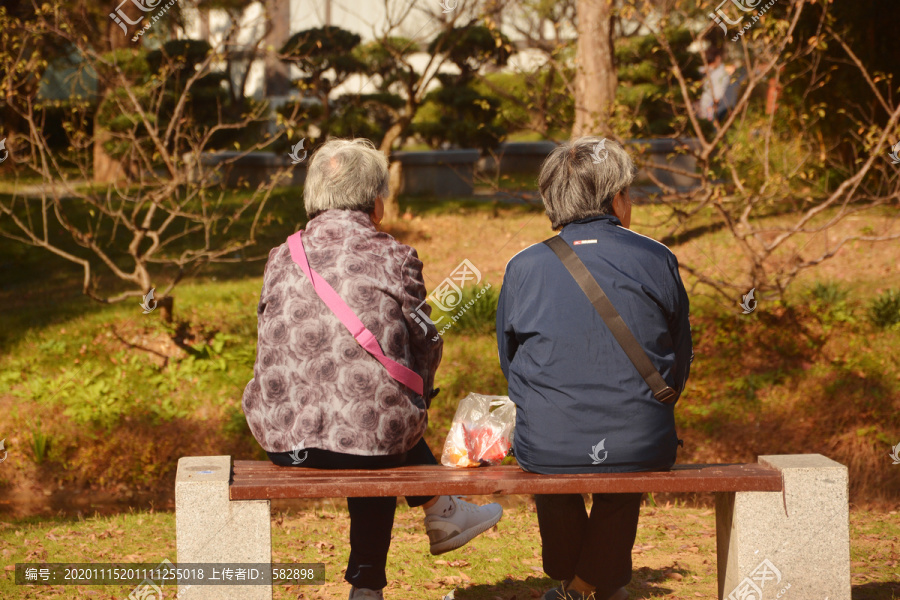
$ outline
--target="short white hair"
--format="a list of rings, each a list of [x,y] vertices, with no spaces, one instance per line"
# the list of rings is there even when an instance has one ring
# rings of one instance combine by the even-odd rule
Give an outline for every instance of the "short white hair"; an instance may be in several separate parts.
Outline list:
[[[312,218],[321,212],[332,209],[357,210],[369,213],[374,210],[376,198],[386,196],[388,192],[388,162],[386,156],[377,150],[371,141],[363,138],[351,139],[334,139],[327,142],[316,151],[309,165],[304,188],[304,203],[308,217]]]
[[[539,178],[539,190],[553,229],[558,230],[567,224],[580,219],[607,214],[613,214],[613,201],[616,195],[628,189],[637,172],[630,156],[619,143],[603,138],[588,136],[557,146],[543,162]]]

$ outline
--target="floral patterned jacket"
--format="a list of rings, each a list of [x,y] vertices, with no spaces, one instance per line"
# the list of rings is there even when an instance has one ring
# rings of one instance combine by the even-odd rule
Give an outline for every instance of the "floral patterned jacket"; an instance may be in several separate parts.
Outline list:
[[[259,444],[270,453],[312,448],[357,455],[391,455],[408,451],[423,435],[427,421],[426,409],[442,354],[442,343],[433,324],[415,317],[417,310],[430,315],[422,271],[423,266],[415,250],[376,230],[365,212],[330,209],[310,220],[302,239],[311,267],[329,283],[377,339],[386,355],[418,373],[424,381],[425,399],[393,379],[379,362],[363,349],[316,293],[299,266],[293,262],[286,242],[269,252],[258,311],[258,342],[254,376],[244,390],[242,405],[250,429]]]

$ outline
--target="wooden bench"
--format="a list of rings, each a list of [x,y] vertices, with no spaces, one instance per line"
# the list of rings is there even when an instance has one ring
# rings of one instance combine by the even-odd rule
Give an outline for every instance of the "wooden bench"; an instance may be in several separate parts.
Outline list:
[[[693,492],[783,491],[781,472],[776,469],[755,464],[693,465],[676,465],[672,471],[604,474],[567,474],[543,475],[525,472],[517,466],[504,466],[462,469],[439,466],[417,466],[378,470],[342,470],[338,472],[308,468],[280,467],[265,461],[234,461],[232,481],[229,490],[231,500],[259,500],[291,498],[318,498],[423,495],[491,495],[577,493]]]
[[[543,475],[528,473],[513,465],[462,470],[438,466],[422,466],[377,470],[324,470],[277,466],[265,461],[232,461],[229,456],[180,458],[176,483],[176,532],[179,563],[271,563],[270,499],[369,496],[667,492],[706,492],[715,493],[717,533],[718,597],[731,600],[771,600],[787,587],[790,600],[850,600],[848,487],[846,467],[818,454],[807,455],[763,456],[754,464],[679,465],[667,472]],[[272,589],[264,586],[192,586],[183,595],[189,600],[218,599],[271,600]]]

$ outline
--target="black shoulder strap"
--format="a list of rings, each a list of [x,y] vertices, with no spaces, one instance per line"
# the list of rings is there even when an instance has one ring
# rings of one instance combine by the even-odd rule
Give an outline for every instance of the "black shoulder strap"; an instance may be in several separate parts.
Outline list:
[[[610,330],[621,347],[653,392],[655,398],[665,404],[674,403],[679,395],[669,386],[651,362],[648,356],[595,279],[569,245],[558,235],[543,242],[557,255],[583,291]]]

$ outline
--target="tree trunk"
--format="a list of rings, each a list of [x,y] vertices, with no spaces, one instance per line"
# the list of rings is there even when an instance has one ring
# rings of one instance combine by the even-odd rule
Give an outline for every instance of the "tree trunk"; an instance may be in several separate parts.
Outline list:
[[[123,178],[125,173],[122,161],[115,159],[106,153],[102,145],[112,137],[109,131],[101,127],[98,117],[94,116],[93,162],[93,182],[98,183],[113,183]],[[107,43],[110,50],[126,46],[130,37],[122,32],[119,28],[111,19],[107,19]],[[101,100],[98,106],[102,106],[111,90],[106,89],[104,80],[100,78],[97,83],[97,92]]]
[[[576,56],[575,95],[575,121],[572,133],[572,139],[587,135],[610,134],[612,130],[609,119],[614,103],[617,84],[614,56],[612,9],[612,0],[577,0],[577,28],[578,38]]]
[[[173,323],[174,303],[174,298],[171,296],[166,296],[158,300],[158,305],[162,317],[165,322],[169,324]]]
[[[265,42],[267,46],[271,45],[275,51],[266,51],[265,60],[265,85],[266,95],[269,99],[275,96],[288,96],[290,92],[290,83],[289,66],[278,58],[277,53],[290,37],[290,0],[267,0],[266,6],[267,16],[272,24],[272,29]]]
[[[398,221],[400,217],[399,210],[399,203],[398,199],[402,181],[402,163],[395,161],[389,166],[389,192],[388,197],[384,199],[384,214],[383,221],[387,223],[392,223]]]
[[[397,160],[390,165],[389,184],[389,192],[388,197],[384,199],[385,210],[383,221],[387,223],[396,222],[400,217],[398,198],[402,181],[402,165]],[[381,144],[380,151],[389,157],[393,144],[400,136],[407,124],[400,122],[393,125],[386,133]]]
[[[112,137],[108,130],[102,128],[95,115],[94,125],[93,180],[96,183],[115,183],[123,178],[124,172],[122,161],[115,159],[106,153],[102,145]]]

